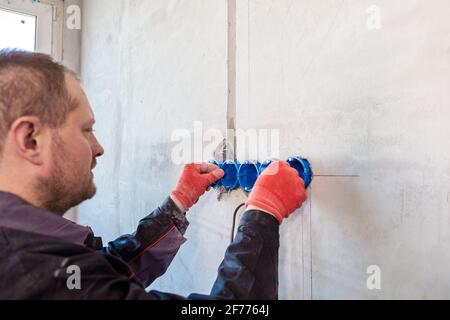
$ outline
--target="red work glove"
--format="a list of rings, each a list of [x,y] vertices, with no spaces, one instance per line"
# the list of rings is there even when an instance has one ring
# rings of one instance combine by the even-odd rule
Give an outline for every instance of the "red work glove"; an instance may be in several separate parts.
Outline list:
[[[210,187],[215,182],[221,179],[224,175],[224,171],[214,164],[207,163],[197,164],[192,163],[185,165],[176,187],[171,193],[171,197],[177,205],[181,204],[182,208],[179,208],[183,211],[187,212]]]
[[[255,207],[274,216],[280,224],[284,218],[286,218],[297,209],[301,207],[302,203],[306,200],[307,196],[303,181],[300,177],[296,170],[291,167],[287,162],[278,161],[271,164],[261,175],[257,180],[253,189],[246,203],[247,206]]]

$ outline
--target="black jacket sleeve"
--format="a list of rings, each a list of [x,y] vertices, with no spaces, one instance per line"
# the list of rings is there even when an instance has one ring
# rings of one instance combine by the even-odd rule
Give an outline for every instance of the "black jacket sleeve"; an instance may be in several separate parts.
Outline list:
[[[212,289],[211,294],[212,296],[223,299],[244,299],[248,300],[257,299],[278,299],[278,262],[279,240],[279,225],[277,220],[273,217],[265,213],[258,211],[246,211],[241,219],[237,234],[233,242],[228,248],[225,254],[225,257],[219,268],[218,276]]]
[[[18,232],[13,230],[3,232],[8,240],[4,246],[5,256],[14,257],[9,259],[11,268],[3,270],[18,275],[2,279],[13,281],[9,284],[14,287],[18,279],[24,279],[30,290],[16,289],[17,297],[37,299],[92,299],[96,300],[113,299],[157,299],[161,300],[184,299],[247,299],[277,299],[279,228],[277,220],[270,215],[257,211],[246,211],[242,217],[234,241],[228,248],[218,270],[217,278],[210,293],[206,295],[192,294],[187,297],[155,291],[146,292],[143,283],[136,278],[133,271],[123,257],[73,244],[57,239],[35,235],[30,248],[30,235],[22,236],[13,236]],[[68,285],[76,275],[67,272],[69,266],[76,266],[81,280],[79,289],[70,289]],[[41,268],[34,268],[37,264]],[[20,269],[22,265],[25,269]]]
[[[184,213],[180,211],[169,196],[160,206],[146,217],[140,221],[136,231],[131,234],[124,235],[113,241],[109,242],[108,246],[103,248],[104,252],[120,258],[127,263],[133,272],[134,277],[146,287],[150,285],[155,279],[164,274],[181,246],[186,241],[184,234],[189,224]]]
[[[244,213],[242,217],[234,240],[227,249],[223,260],[219,268],[217,277],[212,289],[210,295],[191,294],[187,299],[214,299],[237,300],[273,300],[278,299],[278,263],[279,241],[279,222],[273,217],[265,213],[256,210],[252,210]],[[170,294],[154,291],[149,292],[155,297],[159,299],[182,299],[182,297]]]
[[[259,211],[247,211],[242,216],[235,239],[226,251],[225,256],[218,270],[217,278],[209,295],[191,294],[187,298],[178,295],[156,291],[147,292],[134,281],[129,281],[125,278],[119,279],[111,276],[99,289],[104,288],[104,292],[99,291],[91,292],[98,298],[107,298],[110,294],[116,298],[127,299],[159,299],[163,300],[182,299],[216,299],[239,300],[266,299],[278,299],[278,260],[279,238],[279,225],[275,218]]]

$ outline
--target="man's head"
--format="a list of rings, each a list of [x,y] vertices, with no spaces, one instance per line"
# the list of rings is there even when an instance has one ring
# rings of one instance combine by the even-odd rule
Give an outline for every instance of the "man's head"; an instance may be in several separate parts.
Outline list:
[[[96,164],[96,159],[104,152],[93,133],[94,117],[88,101],[75,75],[64,67],[54,62],[47,55],[11,50],[1,50],[0,55],[0,190],[13,193],[38,206],[58,214],[62,214],[72,207],[95,195],[96,190],[93,180],[92,170]]]

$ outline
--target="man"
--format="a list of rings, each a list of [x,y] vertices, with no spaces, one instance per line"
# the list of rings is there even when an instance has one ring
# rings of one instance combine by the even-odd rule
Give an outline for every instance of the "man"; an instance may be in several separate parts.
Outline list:
[[[122,236],[104,247],[100,238],[95,237],[91,229],[66,220],[61,216],[68,210],[95,195],[92,170],[96,165],[96,159],[105,152],[93,133],[94,117],[89,103],[75,75],[45,55],[3,49],[0,53],[0,299],[183,299],[177,295],[153,291],[148,293],[143,289],[164,273],[183,242],[187,224],[186,213],[224,172],[213,164],[189,164],[185,166],[177,185],[162,205],[141,221],[135,233]],[[246,204],[248,209],[243,215],[234,241],[227,249],[216,280],[209,295],[191,294],[189,299],[277,299],[279,223],[302,205],[306,198],[304,184],[294,169],[284,162],[274,162],[259,178]],[[79,270],[81,283],[72,282],[70,270]]]

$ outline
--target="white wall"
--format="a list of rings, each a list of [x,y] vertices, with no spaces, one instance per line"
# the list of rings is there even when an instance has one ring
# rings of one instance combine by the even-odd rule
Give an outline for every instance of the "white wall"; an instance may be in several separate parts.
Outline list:
[[[450,2],[444,0],[346,1],[237,0],[237,125],[241,128],[270,128],[280,130],[281,158],[300,153],[309,158],[317,175],[311,187],[309,202],[282,226],[280,257],[280,297],[290,299],[369,298],[450,298],[450,279],[448,275],[450,234],[450,144],[449,108],[450,52]],[[83,15],[82,78],[98,120],[97,133],[107,153],[99,162],[96,178],[99,191],[97,197],[80,208],[80,220],[108,239],[133,230],[140,218],[159,204],[176,182],[180,168],[170,163],[172,131],[181,128],[192,129],[193,120],[203,121],[205,127],[226,129],[227,83],[227,4],[226,0],[152,1],[114,1],[90,0],[85,3]],[[182,249],[167,274],[152,287],[182,294],[209,292],[227,244],[233,209],[246,198],[239,190],[218,202],[213,191],[204,197],[189,214],[191,225],[187,235],[189,241]],[[367,268],[377,264],[381,270],[381,290],[367,290]],[[372,30],[367,27],[368,7],[378,5],[381,15],[381,29]]]

